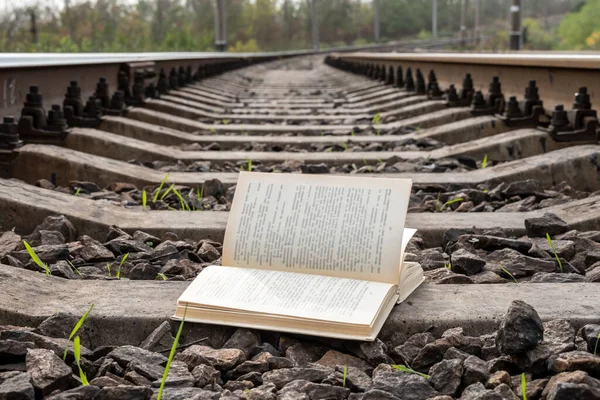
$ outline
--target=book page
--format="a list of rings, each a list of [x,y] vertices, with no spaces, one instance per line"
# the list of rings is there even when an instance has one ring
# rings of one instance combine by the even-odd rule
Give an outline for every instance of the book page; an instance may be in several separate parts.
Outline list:
[[[358,177],[242,172],[239,176],[226,230],[223,252],[223,265],[252,268],[289,271],[399,284],[403,233],[411,186],[411,180],[370,177]]]
[[[265,314],[273,317],[282,316],[351,324],[371,325],[392,290],[395,295],[396,287],[390,284],[316,275],[259,269],[210,266],[203,270],[178,300],[179,304],[188,303],[224,309],[232,309]]]

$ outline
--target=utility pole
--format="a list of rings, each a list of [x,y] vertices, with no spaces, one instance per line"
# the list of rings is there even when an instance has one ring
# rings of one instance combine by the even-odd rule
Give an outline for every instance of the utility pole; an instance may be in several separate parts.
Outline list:
[[[510,42],[510,50],[520,50],[521,46],[522,35],[521,18],[522,11],[521,6],[521,0],[512,0],[512,4],[510,8],[510,19],[511,23]]]
[[[432,3],[432,36],[434,39],[438,37],[438,2],[437,0],[433,0]]]
[[[319,45],[319,32],[318,23],[317,6],[316,1],[318,0],[311,0],[312,23],[312,35],[313,49],[314,51],[318,51],[320,46]]]
[[[460,26],[460,33],[461,45],[465,45],[466,33],[466,15],[467,3],[466,5],[467,0],[461,0],[461,5]]]
[[[375,43],[379,43],[380,41],[380,23],[379,4],[379,0],[373,0],[374,8],[374,37]]]
[[[227,18],[226,13],[226,5],[225,0],[216,0],[215,19],[215,49],[218,51],[226,51],[227,47],[227,31],[226,22]]]
[[[32,43],[34,43],[34,44],[38,42],[38,33],[36,21],[36,15],[35,10],[36,9],[32,8],[28,11],[30,12],[31,24],[30,30],[32,37]]]
[[[475,27],[474,31],[477,42],[478,44],[480,40],[481,31],[480,33],[480,0],[475,0]]]

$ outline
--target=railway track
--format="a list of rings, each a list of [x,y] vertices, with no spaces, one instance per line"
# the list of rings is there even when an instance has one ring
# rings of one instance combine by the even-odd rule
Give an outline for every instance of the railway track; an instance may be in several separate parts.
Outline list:
[[[55,297],[60,293],[60,310],[81,315],[92,302],[97,306],[86,339],[86,346],[139,344],[172,313],[171,307],[189,279],[210,263],[219,262],[221,244],[239,170],[281,173],[311,173],[412,178],[413,184],[407,225],[420,233],[410,244],[411,257],[425,268],[426,283],[409,303],[396,307],[380,336],[389,351],[398,350],[410,336],[433,327],[435,335],[461,325],[470,336],[492,332],[514,298],[533,304],[544,321],[564,318],[576,329],[600,322],[597,285],[600,281],[600,152],[595,104],[600,87],[596,72],[600,57],[588,55],[491,55],[439,53],[334,53],[325,55],[291,54],[283,59],[274,55],[178,59],[168,55],[102,60],[64,65],[49,77],[45,68],[0,68],[4,119],[0,127],[0,282],[4,295],[0,311],[0,344],[5,324],[36,326],[56,311]],[[187,333],[188,342],[205,336],[212,347],[222,347],[232,330],[197,325]],[[586,347],[573,337],[573,346],[535,356],[535,361],[515,361],[509,377],[562,352]],[[55,277],[45,277],[23,249],[22,240],[29,241]],[[114,270],[121,267],[130,302],[126,312],[111,299],[122,296],[123,281],[114,279]],[[378,358],[365,349],[351,353],[372,364],[390,357]],[[300,355],[316,362],[333,343],[321,343],[318,351]],[[548,368],[533,371],[530,382],[545,378]],[[247,387],[267,399],[256,381]],[[427,373],[431,364],[417,362],[419,371]],[[480,345],[477,354],[489,363],[495,354],[482,355]],[[596,357],[588,374],[600,364]],[[51,290],[42,288],[51,279]]]

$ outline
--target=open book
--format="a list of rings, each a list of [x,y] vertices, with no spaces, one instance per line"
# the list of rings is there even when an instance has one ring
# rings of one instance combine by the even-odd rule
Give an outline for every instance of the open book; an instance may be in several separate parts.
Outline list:
[[[415,230],[404,228],[412,181],[405,179],[240,172],[226,230],[223,248],[222,266],[210,266],[204,269],[179,298],[175,318],[180,320],[186,312],[186,321],[219,324],[356,340],[374,340],[395,304],[405,299],[423,280],[423,271],[418,263],[404,262],[404,249]]]

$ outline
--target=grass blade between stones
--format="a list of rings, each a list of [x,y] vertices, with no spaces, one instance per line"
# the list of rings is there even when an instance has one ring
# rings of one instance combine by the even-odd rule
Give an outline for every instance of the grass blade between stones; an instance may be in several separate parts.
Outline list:
[[[181,208],[184,212],[186,210],[191,211],[191,210],[188,204],[178,190],[174,189],[173,190],[174,194],[177,196],[180,202]]]
[[[527,388],[527,384],[526,380],[525,375],[523,372],[521,375],[521,386],[522,398],[523,400],[527,400],[527,396],[526,392]]]
[[[70,266],[80,277],[82,276],[79,270],[74,265],[70,260],[66,260],[67,262]]]
[[[463,200],[463,198],[459,198],[461,197],[457,198],[454,199],[450,200],[449,200],[440,207],[439,211],[442,212],[446,207],[450,205],[458,202],[462,202]]]
[[[79,371],[79,375],[82,383],[85,386],[89,385],[89,383],[86,376],[81,367],[80,362],[80,338],[81,337],[77,336],[74,339],[74,354],[76,363]]]
[[[546,237],[550,247],[559,266],[560,271],[562,274],[563,270],[563,266],[561,261],[557,253],[553,244],[553,242],[549,234],[550,233],[546,233]]]
[[[95,304],[91,304],[91,305],[87,312],[81,317],[72,330],[69,336],[68,340],[71,340],[76,334],[86,320],[92,310]],[[65,346],[63,357],[63,360],[66,360],[68,346],[68,342]]]
[[[147,200],[147,195],[146,190],[143,190],[142,193],[142,200],[143,210],[146,210]]]
[[[180,324],[174,341],[169,355],[167,363],[165,367],[159,390],[158,397],[157,395],[157,400],[161,400],[164,388],[168,375],[172,361],[175,355],[184,324],[187,311],[187,304],[186,304],[183,317]]]
[[[410,368],[403,365],[399,365],[393,364],[391,366],[395,369],[402,371],[402,372],[414,374],[418,375],[426,379],[430,379],[430,376],[414,370]]]
[[[165,183],[168,178],[169,174],[166,174],[162,181],[161,182],[158,189],[153,198],[153,203],[155,203],[158,199],[158,197]]]
[[[598,355],[597,354],[598,346],[599,341],[600,343],[600,332],[597,337],[597,339],[594,350],[594,356]]]
[[[514,282],[518,284],[518,282],[517,280],[506,268],[502,267],[501,266],[501,270],[511,278]]]
[[[117,270],[116,273],[116,278],[119,279],[120,279],[120,274],[122,265],[124,264],[127,259],[129,255],[129,253],[126,253],[122,258],[119,265]]]
[[[46,275],[51,275],[51,273],[47,264],[48,263],[43,263],[39,257],[27,241],[23,241],[24,245],[29,255],[36,265],[38,265],[41,269],[45,270]]]
[[[343,387],[346,388],[347,372],[347,366],[344,366],[343,373]]]
[[[171,184],[167,190],[165,192],[160,198],[160,200],[163,200],[173,189],[175,184]]]
[[[486,153],[483,158],[481,168],[484,169],[487,167],[488,163],[488,154]]]

